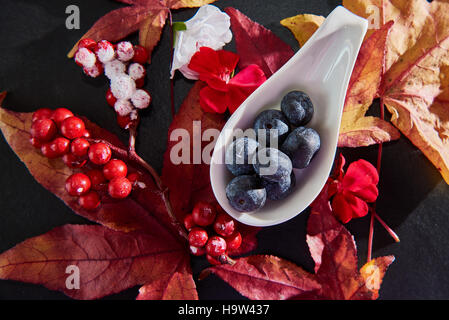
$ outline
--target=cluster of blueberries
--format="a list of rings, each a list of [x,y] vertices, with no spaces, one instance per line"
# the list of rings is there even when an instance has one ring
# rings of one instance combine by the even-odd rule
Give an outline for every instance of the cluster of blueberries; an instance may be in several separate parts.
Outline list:
[[[267,200],[278,200],[285,199],[295,187],[296,179],[293,168],[300,169],[306,168],[320,148],[320,136],[314,129],[305,127],[313,117],[314,109],[311,99],[307,94],[301,91],[292,91],[283,97],[281,104],[281,111],[272,109],[263,111],[256,117],[253,127],[256,139],[245,136],[235,140],[226,148],[225,161],[227,168],[236,177],[226,186],[226,194],[231,206],[239,212],[253,212],[263,207]]]

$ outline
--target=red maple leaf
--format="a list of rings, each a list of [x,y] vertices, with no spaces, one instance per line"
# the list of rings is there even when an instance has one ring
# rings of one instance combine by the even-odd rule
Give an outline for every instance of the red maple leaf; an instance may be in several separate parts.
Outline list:
[[[311,212],[308,222],[307,233],[307,243],[315,264],[315,273],[309,273],[293,263],[274,256],[264,255],[251,256],[238,259],[234,266],[222,265],[209,268],[203,271],[200,278],[205,278],[209,273],[214,273],[228,283],[241,294],[251,299],[335,299],[342,300],[377,299],[383,277],[388,267],[394,260],[394,256],[387,256],[374,259],[362,267],[359,272],[357,265],[357,251],[353,236],[335,218],[329,202],[328,185],[322,191],[311,207]]]

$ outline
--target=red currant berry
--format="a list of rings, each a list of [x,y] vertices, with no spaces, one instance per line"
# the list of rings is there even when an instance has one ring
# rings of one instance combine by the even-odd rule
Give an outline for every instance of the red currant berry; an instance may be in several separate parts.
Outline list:
[[[91,137],[91,135],[89,131],[88,130],[84,130],[82,137],[87,139]]]
[[[79,157],[83,157],[86,155],[87,155],[90,144],[86,139],[82,138],[77,138],[71,142],[70,150],[73,155]]]
[[[208,236],[207,231],[201,228],[195,227],[189,232],[188,239],[190,245],[197,247],[201,247],[205,246],[208,240]]]
[[[189,231],[195,226],[195,223],[194,223],[192,214],[187,214],[184,219],[184,224],[185,228]]]
[[[117,99],[113,94],[110,88],[109,88],[106,94],[106,100],[108,104],[112,107],[114,107],[114,106],[117,101]]]
[[[60,155],[56,153],[52,147],[50,142],[46,142],[48,143],[44,143],[41,147],[41,153],[46,157],[50,159],[53,159],[59,157]]]
[[[242,238],[240,232],[236,231],[230,236],[225,238],[227,245],[227,249],[230,250],[235,250],[239,249],[242,243]]]
[[[90,146],[88,152],[88,156],[91,162],[98,165],[103,165],[110,161],[111,155],[111,149],[106,144],[102,143],[97,143]]]
[[[212,236],[208,241],[206,247],[207,254],[208,254],[214,257],[217,257],[223,254],[225,254],[227,247],[226,241],[221,237],[217,236]]]
[[[80,158],[75,156],[71,153],[66,153],[62,158],[63,161],[66,166],[70,168],[79,168],[83,167],[86,163],[88,161],[84,158]]]
[[[63,137],[57,137],[49,144],[51,149],[57,157],[61,156],[67,153],[69,150],[70,141],[67,139]]]
[[[105,186],[107,181],[103,174],[104,173],[100,170],[98,170],[94,169],[87,172],[87,176],[90,178],[91,182],[92,189],[97,190],[101,190]]]
[[[117,122],[119,126],[123,129],[128,129],[132,121],[129,115],[125,116],[120,116],[118,113],[117,115]]]
[[[138,62],[136,63],[144,64],[148,62],[149,56],[147,50],[143,47],[139,45],[135,45],[134,48],[134,53],[133,62]]]
[[[212,224],[214,222],[216,214],[215,208],[210,204],[205,202],[198,202],[195,206],[192,212],[194,223],[200,226],[208,226]]]
[[[128,174],[127,178],[131,183],[134,187],[136,185],[140,178],[140,174],[138,172],[134,172],[129,174]]]
[[[79,196],[87,193],[89,190],[91,186],[91,182],[88,176],[82,173],[76,173],[72,175],[66,180],[66,182],[65,187],[68,193],[72,196]]]
[[[80,40],[78,44],[78,49],[82,48],[86,48],[92,51],[95,50],[97,44],[94,40],[89,38],[85,38],[85,39]]]
[[[145,84],[145,77],[135,80],[136,88],[143,88]]]
[[[193,246],[189,246],[190,253],[195,256],[203,256],[206,252],[205,248],[203,247],[201,248]]]
[[[127,170],[127,165],[122,160],[116,159],[111,159],[103,168],[103,173],[106,179],[111,180],[115,178],[126,177],[128,169]]]
[[[217,217],[214,223],[213,227],[216,233],[222,236],[226,237],[231,235],[235,230],[235,221],[229,215],[222,213],[220,213]]]
[[[51,109],[47,108],[40,108],[34,112],[32,118],[32,122],[34,122],[38,120],[49,119],[51,119],[53,112]]]
[[[39,140],[44,142],[53,139],[57,132],[57,128],[55,123],[50,119],[41,119],[43,120],[38,120],[33,123],[31,127],[31,136],[38,139]]]
[[[208,254],[206,254],[207,261],[212,265],[221,265],[222,263],[217,259],[213,257]]]
[[[37,148],[41,148],[43,144],[39,139],[32,137],[30,138],[30,142],[33,146],[33,147]]]
[[[90,192],[86,194],[81,196],[78,200],[79,205],[83,208],[87,210],[92,210],[97,208],[100,204],[100,198],[97,192],[93,191],[90,191]]]
[[[59,127],[65,119],[70,117],[74,116],[72,112],[69,110],[65,108],[57,108],[57,109],[53,111],[52,119],[56,124]]]
[[[62,122],[61,127],[61,133],[66,137],[70,139],[74,139],[78,138],[82,136],[85,130],[85,126],[84,121],[77,117],[73,116],[68,118],[67,118]]]
[[[117,199],[123,199],[127,197],[131,192],[132,190],[132,186],[130,182],[127,178],[123,177],[119,177],[114,179],[109,182],[108,187],[108,192],[111,197]]]

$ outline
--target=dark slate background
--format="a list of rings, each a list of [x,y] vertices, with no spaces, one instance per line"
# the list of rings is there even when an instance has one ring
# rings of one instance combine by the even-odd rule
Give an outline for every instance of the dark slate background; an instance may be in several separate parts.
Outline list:
[[[31,111],[43,106],[49,107],[66,106],[126,139],[126,135],[115,123],[115,115],[106,104],[104,97],[108,84],[104,77],[95,80],[84,77],[79,67],[66,58],[66,54],[77,40],[100,16],[122,5],[113,1],[63,0],[0,0],[0,89],[9,91],[4,107],[17,111]],[[397,231],[402,243],[395,244],[384,229],[376,222],[374,244],[374,256],[394,254],[396,259],[385,277],[381,292],[382,299],[449,299],[449,189],[431,163],[406,138],[384,146],[378,213]],[[40,235],[55,227],[69,223],[80,224],[88,222],[75,214],[59,200],[36,183],[6,143],[0,137],[0,253],[30,237]],[[160,43],[153,54],[153,63],[149,66],[147,88],[151,93],[153,100],[151,108],[143,113],[143,119],[139,129],[138,152],[160,172],[167,138],[166,133],[171,121],[169,67],[170,38],[169,28],[165,28]],[[333,0],[221,0],[215,3],[220,7],[233,6],[271,30],[297,50],[298,46],[292,35],[278,23],[281,19],[301,13],[327,14],[342,2]],[[281,225],[264,229],[259,235],[260,244],[256,252],[276,255],[290,260],[312,272],[313,266],[305,241],[305,229],[308,213],[306,212],[294,219]],[[0,299],[68,299],[62,293],[50,291],[43,287],[11,281],[0,281]],[[244,298],[214,275],[197,283],[200,299],[241,299]],[[357,242],[361,264],[365,261],[370,218],[366,217],[348,225]],[[69,30],[65,29],[66,7],[72,4],[78,5],[81,12],[81,30]],[[342,150],[349,161],[363,158],[375,163],[377,147]],[[192,84],[178,75],[175,84],[175,102],[178,109]],[[137,294],[137,286],[105,299],[133,299]],[[196,9],[187,9],[174,12],[174,21],[185,21],[193,15]],[[195,280],[201,270],[207,266],[205,259],[195,258],[192,263]],[[137,37],[132,35],[131,40],[137,41]]]

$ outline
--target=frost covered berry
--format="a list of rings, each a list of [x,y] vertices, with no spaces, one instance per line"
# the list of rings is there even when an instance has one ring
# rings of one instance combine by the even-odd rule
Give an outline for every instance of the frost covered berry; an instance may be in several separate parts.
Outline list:
[[[99,62],[97,61],[94,65],[93,67],[83,67],[83,72],[88,76],[92,78],[96,78],[102,74],[103,74],[103,65]]]
[[[145,69],[142,64],[137,63],[133,63],[129,65],[128,70],[128,74],[133,80],[137,80],[142,78],[145,77],[146,73]]]
[[[90,68],[94,66],[96,62],[96,57],[94,53],[90,50],[86,48],[81,48],[76,52],[75,57],[75,61],[78,65],[83,67]]]
[[[98,42],[95,48],[95,53],[97,56],[98,60],[99,60],[103,63],[109,62],[115,58],[115,51],[113,46],[110,42],[106,40],[101,40],[103,41]]]
[[[130,99],[136,90],[136,86],[135,81],[129,76],[124,74],[122,75],[117,76],[111,80],[111,91],[114,96],[119,100],[124,99],[122,100]]]
[[[126,62],[131,60],[134,56],[134,49],[133,45],[129,42],[127,41],[123,41],[119,43],[118,42],[116,51],[117,57],[120,61]]]
[[[126,67],[124,63],[116,59],[111,61],[104,64],[104,71],[106,76],[111,80],[120,75],[124,74],[126,70]]]
[[[126,117],[133,111],[133,107],[131,103],[127,100],[122,100],[117,100],[114,106],[115,111],[117,112],[119,116]]]
[[[148,107],[151,101],[151,98],[148,92],[142,89],[137,89],[131,97],[131,101],[135,108],[140,109],[144,109]]]

